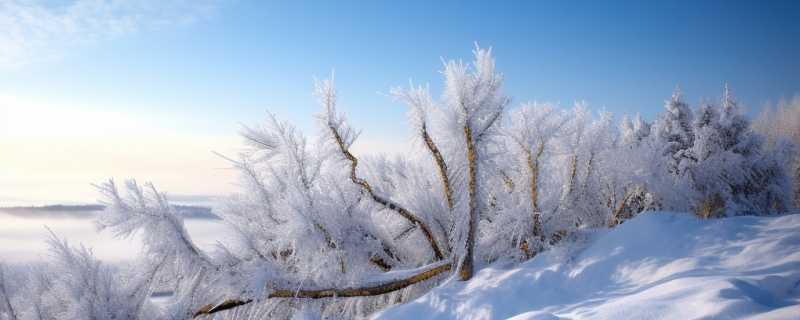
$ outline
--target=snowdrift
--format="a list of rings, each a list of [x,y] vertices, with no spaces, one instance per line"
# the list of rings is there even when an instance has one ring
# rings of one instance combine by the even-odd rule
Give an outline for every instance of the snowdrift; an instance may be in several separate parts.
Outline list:
[[[524,264],[508,267],[498,263],[482,268],[469,283],[452,281],[409,303],[388,309],[373,318],[378,319],[635,319],[687,319],[709,317],[724,319],[798,319],[800,315],[800,214],[772,217],[747,216],[713,220],[699,220],[690,214],[657,212],[641,215],[612,230],[582,236],[580,240],[540,255]]]

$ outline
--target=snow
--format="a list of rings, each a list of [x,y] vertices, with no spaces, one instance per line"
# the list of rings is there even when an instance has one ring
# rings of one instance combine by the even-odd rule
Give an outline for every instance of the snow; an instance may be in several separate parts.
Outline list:
[[[614,229],[580,236],[578,240],[544,253],[525,263],[511,267],[506,263],[495,263],[480,270],[470,282],[452,281],[409,303],[388,309],[376,315],[373,319],[561,319],[658,319],[662,318],[679,319],[703,318],[796,319],[800,313],[800,214],[771,217],[743,216],[712,220],[699,220],[690,214],[657,212],[643,214]]]

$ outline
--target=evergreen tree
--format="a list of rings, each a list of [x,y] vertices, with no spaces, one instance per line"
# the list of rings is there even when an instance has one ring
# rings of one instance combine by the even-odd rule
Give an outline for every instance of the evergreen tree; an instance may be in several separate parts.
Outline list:
[[[724,88],[719,122],[721,134],[721,143],[724,150],[747,156],[757,152],[760,148],[761,142],[750,130],[750,122],[743,114],[737,102],[734,100],[727,84]]]
[[[791,189],[791,181],[786,171],[790,157],[790,146],[783,144],[771,152],[767,153],[762,152],[765,139],[751,131],[750,122],[743,114],[738,104],[734,99],[726,84],[723,93],[720,120],[720,131],[721,147],[727,154],[728,161],[737,165],[727,165],[728,170],[725,174],[730,186],[733,200],[738,206],[737,211],[744,213],[769,212],[780,212],[786,210],[791,203],[790,194],[784,191]]]
[[[637,114],[632,121],[628,116],[624,116],[620,124],[621,138],[622,136],[621,144],[624,146],[638,146],[642,141],[650,136],[651,130],[651,125],[641,118],[641,114]]]
[[[696,190],[699,200],[694,209],[701,211],[703,216],[715,215],[730,214],[784,211],[790,202],[786,198],[787,193],[779,190],[787,186],[783,152],[762,153],[762,138],[750,130],[750,123],[741,111],[726,85],[723,94],[720,108],[705,103],[699,110],[693,125],[695,140],[689,152],[694,161],[687,170],[693,186]]]
[[[676,176],[680,176],[683,172],[682,168],[686,167],[691,159],[691,157],[688,153],[694,142],[694,135],[691,124],[693,116],[688,104],[682,101],[681,92],[676,89],[670,100],[666,102],[665,107],[666,111],[657,122],[656,133],[657,143],[662,147],[662,154],[668,158],[668,169],[670,173]]]

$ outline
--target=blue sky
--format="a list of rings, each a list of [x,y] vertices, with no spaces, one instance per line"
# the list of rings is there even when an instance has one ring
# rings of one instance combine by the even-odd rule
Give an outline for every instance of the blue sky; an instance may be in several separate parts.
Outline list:
[[[12,31],[0,36],[0,99],[0,118],[5,111],[7,136],[25,140],[30,136],[74,136],[69,140],[107,138],[91,145],[65,151],[61,158],[76,158],[75,150],[91,148],[95,157],[114,157],[113,138],[147,140],[166,133],[201,145],[208,138],[208,149],[219,150],[235,139],[239,124],[256,124],[268,110],[309,130],[317,108],[310,94],[314,77],[325,77],[334,69],[343,109],[371,141],[363,149],[402,141],[405,134],[405,109],[384,94],[395,86],[430,83],[435,93],[440,87],[441,58],[469,58],[474,42],[493,48],[506,81],[506,92],[518,103],[532,100],[558,102],[567,107],[577,100],[586,100],[593,109],[605,108],[617,114],[641,113],[651,119],[676,86],[681,86],[690,104],[717,99],[726,81],[743,104],[754,114],[762,104],[800,94],[800,3],[793,1],[614,1],[526,1],[497,3],[470,1],[241,1],[225,0],[142,0],[137,2],[0,0],[0,28]],[[73,112],[84,115],[82,135],[68,132],[79,129],[58,121],[41,121],[50,111],[68,118]],[[174,184],[180,193],[221,193],[228,189],[199,190]],[[113,169],[94,173],[98,175],[131,173],[122,161]],[[216,159],[198,164],[198,170],[224,166]],[[48,158],[46,150],[17,158],[24,164],[26,157]],[[12,181],[35,169],[21,170]]]

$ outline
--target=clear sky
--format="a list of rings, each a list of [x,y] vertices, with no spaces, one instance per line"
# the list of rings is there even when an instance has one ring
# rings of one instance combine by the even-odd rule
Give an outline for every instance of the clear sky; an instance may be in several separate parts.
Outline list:
[[[535,100],[569,104],[582,99],[595,109],[603,108],[618,115],[638,112],[651,119],[678,85],[691,104],[718,99],[725,81],[752,114],[766,103],[800,94],[800,1],[503,1],[320,1],[168,0],[112,1],[90,0],[0,0],[0,204],[31,202],[92,201],[96,196],[89,184],[108,177],[149,179],[174,194],[223,194],[232,190],[233,173],[209,151],[236,152],[238,125],[258,123],[268,110],[310,131],[317,108],[310,94],[314,77],[324,77],[335,69],[342,107],[356,127],[363,129],[360,152],[389,152],[405,141],[405,108],[385,95],[393,86],[430,83],[435,93],[440,87],[441,58],[468,58],[475,42],[493,48],[506,81],[506,91],[517,103]]]

